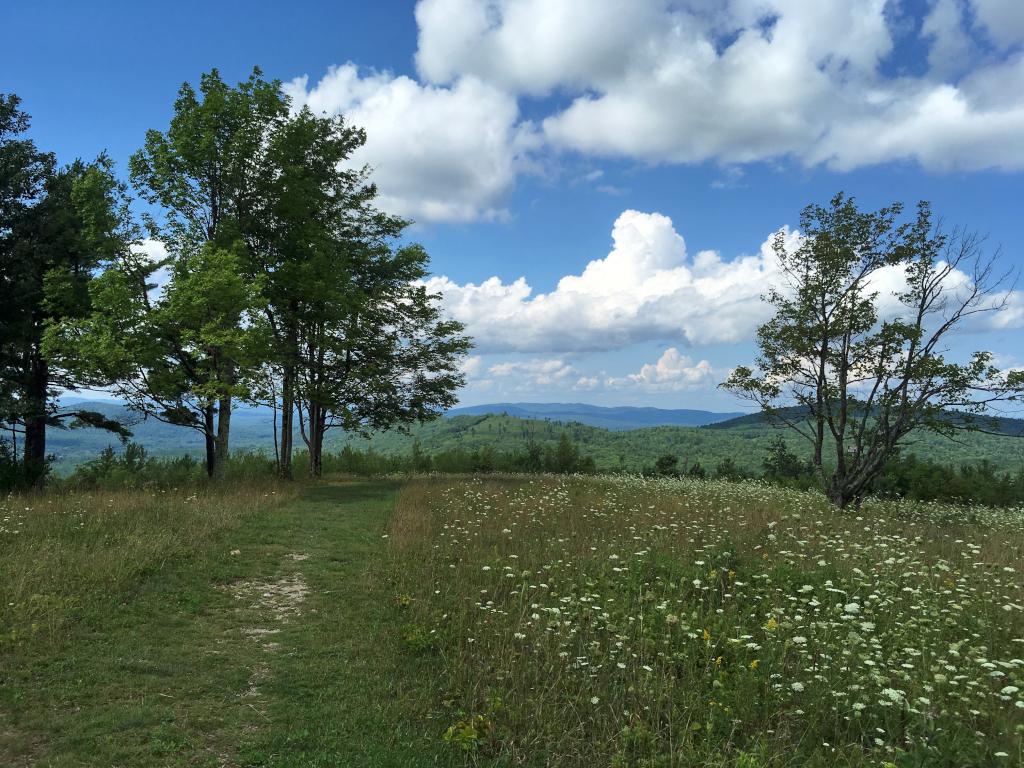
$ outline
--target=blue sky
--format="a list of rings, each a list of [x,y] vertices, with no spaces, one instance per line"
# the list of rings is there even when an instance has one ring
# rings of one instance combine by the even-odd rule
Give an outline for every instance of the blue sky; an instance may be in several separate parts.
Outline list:
[[[427,0],[371,3],[180,2],[168,5],[109,2],[4,3],[0,25],[11,31],[0,54],[0,91],[18,93],[33,118],[33,137],[65,161],[108,151],[122,169],[148,128],[165,128],[177,86],[216,66],[229,81],[243,78],[254,64],[285,83],[296,102],[320,111],[341,112],[369,131],[361,159],[375,166],[384,206],[418,221],[409,236],[425,244],[450,312],[466,322],[477,341],[462,402],[541,400],[735,409],[738,403],[714,388],[732,366],[753,358],[752,331],[767,316],[758,296],[772,280],[772,265],[760,248],[776,229],[795,225],[801,207],[845,189],[867,206],[926,198],[947,221],[984,232],[1009,267],[1024,263],[1024,4],[1017,0],[751,0],[664,2],[657,0]],[[1008,365],[1020,365],[1024,311],[957,338],[956,349],[990,348]]]

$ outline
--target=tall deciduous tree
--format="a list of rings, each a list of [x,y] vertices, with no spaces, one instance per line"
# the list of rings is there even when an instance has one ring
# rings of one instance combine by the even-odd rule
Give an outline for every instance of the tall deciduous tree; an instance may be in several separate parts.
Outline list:
[[[901,222],[899,204],[873,212],[859,211],[853,199],[839,193],[827,207],[810,205],[801,213],[802,242],[790,250],[781,235],[774,240],[784,284],[767,295],[777,314],[758,330],[759,357],[755,367],[739,366],[722,386],[758,404],[771,419],[786,424],[808,439],[813,448],[813,465],[823,479],[830,499],[840,507],[860,500],[901,443],[916,429],[927,429],[948,435],[959,429],[985,429],[984,416],[993,404],[1018,397],[1023,390],[1020,374],[997,371],[988,352],[976,351],[965,363],[949,359],[949,337],[977,316],[1001,310],[1007,301],[1003,277],[994,273],[994,262],[983,253],[981,238],[959,231],[947,233],[934,223],[928,203],[919,203],[915,218]]]
[[[92,312],[86,317],[50,327],[46,341],[46,354],[73,369],[78,379],[113,390],[131,409],[164,422],[196,430],[205,440],[207,474],[217,476],[224,468],[224,457],[217,452],[217,440],[223,438],[215,418],[215,404],[244,392],[237,375],[237,367],[250,365],[258,347],[259,329],[242,321],[257,303],[258,288],[243,276],[244,259],[235,251],[223,250],[207,242],[195,253],[167,262],[155,262],[139,251],[127,250],[109,264],[90,286]],[[163,269],[171,270],[163,286],[157,276]]]
[[[268,143],[257,206],[243,223],[255,275],[264,278],[265,318],[272,344],[265,376],[281,419],[277,448],[281,473],[290,477],[294,414],[300,417],[300,433],[310,452],[310,473],[320,474],[324,435],[332,426],[351,430],[384,429],[430,418],[454,403],[454,391],[463,383],[457,366],[468,345],[460,325],[442,318],[437,296],[429,295],[419,282],[427,275],[427,256],[421,247],[396,245],[408,222],[381,212],[373,205],[378,191],[368,180],[369,169],[351,167],[351,155],[366,141],[364,132],[350,126],[340,117],[317,116],[303,108],[277,127]]]
[[[165,244],[171,260],[174,286],[188,284],[184,292],[191,295],[195,286],[187,272],[195,266],[211,270],[213,254],[239,254],[246,246],[241,221],[252,221],[252,211],[259,207],[259,174],[271,132],[287,115],[287,100],[278,83],[265,81],[256,68],[248,79],[233,88],[224,83],[216,69],[201,77],[198,94],[188,83],[182,86],[175,104],[175,112],[167,132],[148,131],[144,148],[131,158],[132,181],[144,200],[159,207],[162,218],[150,217],[146,221],[152,236]],[[230,343],[206,356],[217,364],[198,364],[191,370],[197,378],[191,391],[203,402],[202,428],[213,464],[223,464],[229,454],[230,417],[235,399],[245,392],[237,358],[227,352],[234,346]],[[246,313],[229,304],[227,313],[220,313],[218,323],[233,313],[239,323]],[[164,350],[172,357],[182,355],[172,346]],[[170,292],[168,311],[175,302],[175,289]],[[216,428],[209,426],[216,416]]]

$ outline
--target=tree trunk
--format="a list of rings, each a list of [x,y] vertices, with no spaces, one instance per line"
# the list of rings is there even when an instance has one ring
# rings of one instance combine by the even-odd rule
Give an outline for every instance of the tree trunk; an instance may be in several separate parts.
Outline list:
[[[210,404],[204,407],[204,433],[206,453],[206,467],[208,476],[213,477],[216,469],[217,459],[214,412],[214,405]]]
[[[223,478],[227,468],[227,463],[230,455],[229,442],[230,427],[232,408],[232,398],[229,394],[224,396],[219,400],[218,409],[215,472],[216,478]]]
[[[310,467],[309,471],[310,477],[317,478],[322,477],[322,461],[324,436],[326,429],[326,412],[322,406],[309,403],[309,435]]]
[[[48,364],[37,351],[28,356],[28,380],[26,390],[26,411],[24,415],[25,430],[24,453],[24,467],[26,479],[35,487],[39,488],[44,484],[47,471],[46,442],[46,418],[48,379]]]
[[[286,366],[283,370],[282,385],[282,400],[281,413],[279,470],[281,478],[289,480],[293,479],[292,458],[292,447],[294,408],[294,379],[295,373],[294,368]]]

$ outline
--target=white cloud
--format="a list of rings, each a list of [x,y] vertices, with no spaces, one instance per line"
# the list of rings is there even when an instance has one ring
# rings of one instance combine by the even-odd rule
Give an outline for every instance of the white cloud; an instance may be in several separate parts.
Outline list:
[[[133,252],[142,256],[153,265],[165,260],[168,255],[165,244],[161,241],[149,238],[145,238],[134,244]],[[170,267],[165,265],[154,271],[150,277],[153,287],[149,292],[150,299],[154,300],[159,297],[170,280],[171,276]]]
[[[964,28],[966,8],[962,0],[936,0],[922,22],[921,35],[931,43],[928,54],[928,62],[932,73],[944,76],[958,73],[968,65],[971,54],[971,41]]]
[[[515,393],[537,393],[554,391],[603,392],[669,393],[685,390],[714,389],[722,375],[706,360],[694,361],[674,347],[669,347],[656,362],[642,365],[639,371],[621,376],[612,376],[603,371],[580,371],[584,363],[571,363],[563,357],[539,357],[512,359],[484,366],[479,356],[473,358],[470,388]]]
[[[370,164],[374,170],[372,178],[379,188],[382,209],[422,221],[461,221],[502,217],[502,199],[514,184],[522,151],[531,144],[530,124],[518,122],[518,109],[515,98],[474,77],[461,78],[449,87],[423,85],[410,78],[377,72],[361,73],[353,63],[333,68],[312,88],[305,74],[284,86],[296,106],[307,105],[316,113],[344,114],[349,123],[367,130],[367,144],[353,156],[353,165]]]
[[[704,250],[690,257],[684,240],[667,216],[626,210],[616,219],[612,232],[613,249],[603,258],[592,260],[580,274],[563,276],[551,292],[535,294],[524,276],[507,283],[496,276],[479,283],[458,283],[445,276],[431,277],[426,284],[429,291],[441,293],[448,314],[465,324],[480,353],[523,352],[558,354],[618,350],[637,343],[665,341],[694,346],[751,341],[756,327],[771,317],[772,309],[761,297],[770,287],[781,287],[781,276],[772,244],[774,233],[767,237],[756,254],[725,260],[716,251]],[[880,269],[872,279],[880,318],[892,319],[907,311],[896,296],[906,290],[906,277],[900,268],[893,266]],[[1006,311],[981,314],[963,328],[968,331],[1018,327],[1024,322],[1024,292],[1005,294],[1001,288],[991,297],[994,305],[1007,296]],[[635,381],[650,383],[703,374],[702,362],[695,365],[672,348],[659,363],[642,369]],[[527,375],[566,380],[577,372],[563,360],[525,363],[503,363],[488,370],[498,376]],[[957,269],[949,278],[945,297],[954,300],[970,283],[969,275]],[[786,249],[795,248],[802,235],[783,226]]]
[[[694,363],[688,356],[682,355],[676,347],[670,347],[662,355],[657,362],[644,364],[638,372],[625,377],[608,379],[607,384],[611,387],[633,387],[646,391],[673,391],[711,387],[716,384],[716,373],[708,361],[704,360]]]
[[[971,74],[977,80],[1007,62],[973,55],[976,44],[968,28],[973,21],[1007,51],[1024,37],[1024,4],[1017,0],[973,0],[969,13],[961,0],[935,0],[919,32],[930,52],[931,70],[923,76],[886,77],[881,66],[897,44],[899,27],[887,0],[733,0],[729,2],[640,0],[626,4],[612,0],[421,0],[416,10],[419,31],[418,69],[426,80],[444,85],[470,75],[517,94],[541,95],[556,92],[572,99],[568,106],[542,120],[548,145],[594,155],[621,156],[652,162],[692,163],[706,161],[741,163],[791,156],[806,164],[826,163],[838,171],[895,160],[913,160],[930,169],[1023,168],[1024,90],[1002,89],[996,99],[978,99],[977,84],[956,79],[976,58],[986,63]]]
[[[448,83],[468,72],[517,92],[541,95],[560,85],[586,87],[598,79],[615,76],[625,62],[637,55],[637,41],[645,39],[662,19],[661,3],[642,0],[624,6],[621,0],[510,0],[501,3],[484,0],[422,0],[416,7],[419,41],[416,63],[421,74],[428,82]]]
[[[985,29],[991,39],[1000,46],[1008,48],[1024,41],[1024,4],[1019,0],[970,0],[978,21]]]
[[[519,385],[528,385],[534,387],[545,387],[564,383],[578,376],[577,371],[569,364],[561,359],[538,359],[522,361],[512,361],[493,364],[488,368],[488,372],[492,377],[514,379]]]
[[[1024,132],[1024,101],[1016,105],[983,110],[973,106],[971,91],[949,85],[937,85],[930,89],[900,93],[894,90],[879,99],[885,102],[873,115],[836,125],[808,156],[811,161],[823,161],[836,170],[845,171],[864,165],[912,157],[926,167],[938,170],[978,170],[995,167],[1024,168],[1024,142],[1019,141]]]
[[[524,170],[550,166],[550,151],[565,150],[595,157],[621,157],[652,163],[716,162],[730,166],[788,158],[841,171],[892,161],[913,161],[930,170],[1024,169],[1024,3],[1020,0],[932,0],[911,24],[902,5],[891,0],[579,0],[421,0],[414,9],[419,31],[416,64],[420,79],[360,69],[353,63],[333,67],[314,85],[305,74],[285,85],[297,104],[345,116],[368,131],[368,142],[354,160],[374,166],[384,209],[423,221],[468,221],[504,218],[504,200]],[[891,77],[890,55],[903,71],[915,71],[913,57],[928,58],[926,73]],[[532,103],[537,123],[522,118],[519,98],[552,96]],[[597,190],[616,195],[622,190],[604,183]]]
[[[468,378],[477,378],[484,369],[483,357],[476,355],[470,355],[464,358],[460,366],[460,372]]]
[[[446,277],[433,277],[427,283],[429,290],[442,292],[447,310],[453,317],[466,323],[480,351],[521,351],[572,352],[616,349],[641,341],[672,340],[696,345],[745,340],[770,313],[759,297],[776,276],[777,262],[768,238],[757,254],[724,261],[714,251],[703,251],[690,258],[683,239],[666,215],[627,210],[618,217],[612,231],[613,248],[605,258],[592,260],[580,274],[564,276],[551,293],[535,294],[523,276],[508,284],[495,276],[481,283],[458,284]]]

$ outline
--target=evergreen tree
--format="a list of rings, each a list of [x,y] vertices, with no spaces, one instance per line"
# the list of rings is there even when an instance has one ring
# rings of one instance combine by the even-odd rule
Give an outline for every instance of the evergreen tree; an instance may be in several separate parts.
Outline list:
[[[122,187],[114,179],[110,161],[102,156],[92,164],[78,161],[58,170],[52,155],[38,151],[32,141],[22,136],[28,125],[28,117],[20,110],[17,96],[0,96],[0,300],[4,318],[0,328],[0,420],[13,435],[23,435],[20,475],[27,484],[41,485],[48,468],[47,428],[85,425],[102,427],[126,435],[124,427],[94,412],[59,407],[59,391],[74,388],[79,382],[72,372],[53,362],[44,353],[44,335],[48,326],[84,316],[90,311],[89,285],[98,266],[120,248],[130,234]]]

